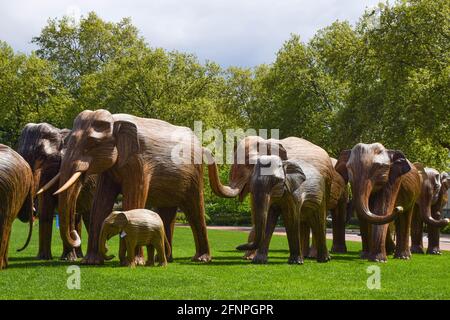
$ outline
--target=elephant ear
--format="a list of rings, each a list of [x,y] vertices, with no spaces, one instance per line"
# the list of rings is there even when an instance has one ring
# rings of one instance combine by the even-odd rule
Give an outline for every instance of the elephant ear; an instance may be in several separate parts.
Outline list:
[[[442,186],[444,186],[447,190],[450,189],[450,174],[446,172],[442,172],[440,176]]]
[[[127,215],[123,212],[117,212],[115,215],[113,222],[114,226],[118,227],[121,229],[123,229],[129,222]]]
[[[59,132],[61,139],[61,149],[66,147],[70,137],[71,131],[70,129],[64,128],[65,129],[61,129]]]
[[[416,163],[413,163],[413,165],[419,172],[420,173],[425,172],[425,167],[422,163],[418,162],[414,162]]]
[[[294,196],[299,197],[300,194],[299,191],[301,184],[307,179],[300,165],[297,161],[287,160],[283,162],[283,167],[286,175],[285,184],[287,191],[293,194]]]
[[[391,183],[397,179],[399,177],[407,173],[411,170],[411,165],[402,152],[398,150],[389,150],[388,153],[392,163],[390,172],[389,177],[389,179]]]
[[[137,126],[133,123],[129,121],[115,121],[114,123],[113,134],[116,140],[116,145],[118,152],[118,164],[119,168],[126,164],[131,155],[139,153],[140,147],[139,143]]]
[[[284,146],[280,143],[274,142],[269,142],[267,146],[267,153],[268,155],[272,155],[279,156],[283,161],[288,160],[286,148],[285,150]]]
[[[346,184],[347,182],[348,184],[348,172],[347,167],[346,165],[349,159],[351,154],[351,150],[347,149],[342,151],[341,152],[335,166],[335,170],[342,176]]]

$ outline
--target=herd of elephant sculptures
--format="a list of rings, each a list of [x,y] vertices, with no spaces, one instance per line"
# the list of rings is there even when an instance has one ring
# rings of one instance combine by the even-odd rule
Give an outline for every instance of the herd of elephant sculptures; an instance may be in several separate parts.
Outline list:
[[[108,259],[106,241],[115,234],[120,234],[119,258],[122,265],[144,264],[143,245],[148,249],[148,264],[153,264],[155,248],[160,266],[172,261],[172,241],[177,210],[183,211],[192,229],[196,251],[192,261],[209,262],[211,258],[205,221],[203,163],[176,163],[171,158],[173,148],[181,144],[194,148],[191,156],[206,159],[210,185],[216,195],[229,198],[250,196],[253,226],[247,243],[236,248],[247,252],[244,257],[256,263],[266,263],[270,240],[280,215],[286,230],[289,247],[289,263],[302,264],[305,257],[315,258],[319,262],[328,262],[330,258],[326,243],[326,215],[331,210],[333,235],[332,253],[346,253],[345,228],[349,207],[359,219],[362,242],[361,258],[381,262],[386,261],[388,254],[393,254],[394,258],[409,259],[412,253],[423,253],[422,232],[426,223],[429,240],[427,253],[439,255],[439,229],[450,222],[439,213],[447,201],[447,191],[450,185],[450,175],[409,161],[401,151],[387,149],[380,143],[365,144],[359,143],[350,150],[341,151],[338,159],[332,159],[324,149],[304,139],[293,137],[279,140],[248,136],[238,142],[228,186],[221,183],[216,162],[210,151],[202,146],[192,130],[155,119],[141,118],[125,114],[112,114],[105,110],[85,110],[75,118],[72,130],[56,128],[46,123],[27,124],[22,131],[16,151],[0,143],[0,269],[6,268],[8,261],[8,247],[13,221],[16,217],[30,225],[25,248],[30,241],[35,215],[39,220],[39,248],[37,259],[52,260],[51,243],[54,212],[58,212],[60,222],[59,227],[64,249],[61,258],[72,261],[81,257],[84,264],[101,264]],[[87,251],[83,257],[80,235],[83,221],[88,234]],[[120,193],[122,210],[112,211]],[[236,160],[236,154],[246,155],[243,164]]]

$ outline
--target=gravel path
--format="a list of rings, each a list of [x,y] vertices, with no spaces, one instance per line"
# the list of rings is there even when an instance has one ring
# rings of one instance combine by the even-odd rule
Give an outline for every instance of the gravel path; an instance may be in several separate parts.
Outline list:
[[[238,231],[249,232],[251,229],[251,227],[227,226],[208,226],[208,229],[217,230],[223,230]],[[450,251],[450,235],[445,234],[441,234],[440,241],[440,250]],[[359,230],[354,230],[346,229],[346,240],[351,241],[361,242],[361,238],[359,235]],[[285,229],[282,227],[276,227],[274,234],[279,235],[286,235]],[[327,239],[332,239],[332,230],[327,228]],[[424,248],[427,248],[428,243],[428,239],[424,233],[423,244],[424,242]]]

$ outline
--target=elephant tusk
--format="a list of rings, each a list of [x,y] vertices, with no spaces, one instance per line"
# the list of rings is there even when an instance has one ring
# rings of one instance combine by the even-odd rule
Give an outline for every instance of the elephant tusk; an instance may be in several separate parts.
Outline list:
[[[56,195],[65,191],[70,187],[79,179],[82,174],[82,172],[78,172],[80,171],[76,172],[75,172],[71,178],[59,189],[52,195]]]
[[[55,177],[50,180],[50,181],[37,191],[36,195],[38,195],[46,191],[52,187],[59,179],[60,175],[60,173],[58,173]]]

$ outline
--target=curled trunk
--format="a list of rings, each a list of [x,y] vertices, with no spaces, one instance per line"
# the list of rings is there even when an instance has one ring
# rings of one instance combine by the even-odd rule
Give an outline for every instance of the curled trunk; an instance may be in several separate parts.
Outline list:
[[[76,204],[78,196],[82,186],[79,180],[72,184],[71,186],[66,192],[59,194],[59,211],[58,209],[60,220],[60,231],[61,237],[65,247],[75,248],[81,246],[81,240],[76,230],[75,225],[75,220]]]
[[[23,251],[28,245],[30,241],[32,236],[33,224],[33,209],[34,211],[33,196],[34,186],[32,183],[32,185],[29,192],[24,204],[23,205],[21,209],[21,213],[22,219],[27,215],[27,220],[29,223],[29,229],[27,238],[25,243],[23,247],[19,249],[17,249],[18,252]]]
[[[231,188],[230,186],[226,186],[222,184],[219,177],[217,165],[211,153],[207,148],[203,148],[203,152],[206,157],[208,165],[208,174],[211,188],[216,195],[222,197],[228,198],[232,198],[238,196],[241,190],[241,187]]]
[[[422,197],[420,205],[420,212],[422,220],[428,225],[435,227],[442,227],[446,226],[449,222],[449,219],[446,218],[438,220],[432,217],[431,211],[432,203],[432,195],[431,186],[427,185],[426,185],[424,189],[422,191]],[[437,215],[435,216],[442,216],[437,212],[436,211]],[[439,198],[438,201],[440,200]]]
[[[106,254],[108,250],[106,243],[106,242],[108,239],[108,237],[104,229],[102,228],[100,235],[99,244],[99,251],[102,256],[104,259],[105,260],[110,260],[114,258],[114,255],[108,255]]]
[[[393,221],[399,213],[403,212],[403,208],[399,206],[394,208],[395,200],[395,196],[391,190],[385,191],[381,191],[385,197],[390,197],[387,200],[383,199],[379,199],[379,201],[383,201],[387,204],[386,207],[386,211],[379,215],[372,213],[369,207],[369,199],[371,194],[372,188],[371,184],[367,181],[363,186],[359,186],[353,189],[353,197],[356,211],[358,212],[359,216],[369,222],[369,223],[378,225],[387,224]]]

